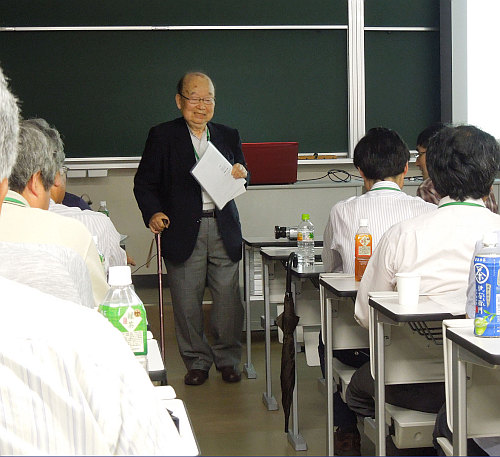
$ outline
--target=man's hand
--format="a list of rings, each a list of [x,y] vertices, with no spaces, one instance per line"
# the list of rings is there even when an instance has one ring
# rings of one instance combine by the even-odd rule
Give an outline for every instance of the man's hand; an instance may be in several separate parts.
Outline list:
[[[161,233],[164,229],[169,227],[170,221],[168,217],[162,212],[157,212],[150,218],[149,223],[149,227],[152,232],[156,234]]]
[[[235,163],[232,168],[231,175],[232,173],[233,178],[237,179],[240,178],[246,178],[247,176],[247,171],[244,166],[239,163]]]

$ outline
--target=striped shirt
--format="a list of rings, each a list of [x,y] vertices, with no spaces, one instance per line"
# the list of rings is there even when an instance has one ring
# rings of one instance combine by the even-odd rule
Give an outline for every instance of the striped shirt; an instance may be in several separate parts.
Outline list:
[[[147,374],[137,361],[121,334],[102,316],[95,311],[56,298],[15,282],[0,277],[2,328],[0,337],[0,455],[182,455],[186,453],[176,428],[168,413],[161,405]]]
[[[70,207],[60,204],[56,204],[51,198],[48,210],[62,216],[69,217],[76,219],[85,225],[92,235],[97,237],[97,246],[98,250],[104,257],[106,271],[112,266],[123,266],[127,265],[127,259],[125,251],[120,246],[120,234],[116,229],[110,218],[103,214],[89,210],[82,210],[76,207]]]
[[[375,183],[371,190],[358,197],[352,197],[338,203],[332,207],[323,237],[323,247],[322,258],[326,272],[341,271],[352,274],[354,273],[354,252],[355,248],[354,237],[359,227],[360,219],[368,219],[368,230],[372,237],[374,250],[385,231],[395,224],[403,220],[408,219],[423,213],[436,210],[436,205],[424,202],[421,198],[409,196],[401,190],[397,184],[391,181],[380,181]]]
[[[64,246],[49,244],[0,242],[0,276],[29,286],[62,299],[70,301],[93,309],[95,305],[92,293],[92,286],[88,270],[84,261],[78,253]],[[15,259],[15,267],[13,267],[13,259]]]

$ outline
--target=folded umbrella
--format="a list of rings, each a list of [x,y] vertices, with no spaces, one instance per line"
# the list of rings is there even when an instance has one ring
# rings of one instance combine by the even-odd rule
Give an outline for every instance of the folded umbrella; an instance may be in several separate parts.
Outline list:
[[[288,256],[286,282],[286,290],[284,300],[284,311],[277,317],[277,324],[283,332],[283,342],[281,362],[281,372],[280,376],[282,396],[282,403],[285,421],[285,432],[288,432],[289,418],[295,384],[295,349],[294,332],[300,318],[295,314],[294,304],[291,289],[291,271],[292,264],[296,258],[296,254],[293,252]]]

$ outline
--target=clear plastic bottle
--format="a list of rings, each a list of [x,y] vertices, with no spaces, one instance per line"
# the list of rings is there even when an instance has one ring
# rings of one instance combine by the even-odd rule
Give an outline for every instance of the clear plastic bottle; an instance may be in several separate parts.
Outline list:
[[[474,268],[475,286],[476,292],[475,297],[476,309],[474,323],[474,335],[481,337],[500,337],[500,247],[498,243],[497,234],[494,232],[484,234],[482,242],[482,248],[474,255]]]
[[[360,224],[357,232],[355,236],[355,281],[361,281],[363,275],[369,260],[372,254],[372,236],[369,232],[368,227],[368,219],[360,219]]]
[[[103,302],[99,307],[99,312],[105,316],[122,334],[134,353],[136,357],[147,372],[147,320],[145,308],[141,300],[137,295],[132,287],[131,274],[131,270],[129,266],[113,266],[109,268],[109,277],[108,282],[111,287],[106,296]]]
[[[100,212],[104,214],[109,217],[109,212],[107,208],[106,201],[100,201],[100,205],[98,209],[98,212]]]
[[[310,267],[314,266],[315,255],[314,252],[314,226],[310,220],[310,214],[302,214],[302,219],[297,228],[297,252],[298,266],[303,268],[306,267]]]
[[[104,255],[100,249],[99,246],[98,241],[98,237],[95,235],[92,236],[92,237],[98,253],[100,255],[99,256],[103,270],[107,278],[108,269],[108,266]]]

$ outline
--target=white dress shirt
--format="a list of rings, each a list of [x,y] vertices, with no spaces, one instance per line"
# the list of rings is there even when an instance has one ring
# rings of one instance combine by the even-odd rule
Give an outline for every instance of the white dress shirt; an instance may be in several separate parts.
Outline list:
[[[29,286],[62,299],[67,300],[94,309],[95,305],[92,293],[92,286],[88,270],[84,261],[80,255],[72,249],[62,246],[53,244],[19,243],[6,242],[0,241],[0,276]],[[12,259],[16,259],[13,267]]]
[[[112,266],[127,266],[127,259],[125,251],[120,246],[120,234],[116,229],[110,218],[104,214],[90,210],[82,210],[77,207],[70,207],[60,204],[56,204],[51,198],[48,210],[62,216],[73,218],[80,221],[85,225],[92,235],[97,237],[97,247],[100,253],[104,256],[106,271]]]
[[[327,272],[341,271],[352,274],[354,273],[354,259],[355,247],[354,238],[362,218],[368,219],[368,230],[372,237],[372,254],[380,239],[387,229],[400,221],[414,217],[423,213],[436,210],[436,205],[425,202],[420,198],[410,196],[403,192],[395,182],[389,181],[380,181],[375,183],[371,190],[358,197],[352,197],[340,202],[333,206],[324,232],[322,258],[324,267]]]
[[[55,214],[49,211],[30,207],[27,201],[18,193],[9,190],[1,208],[0,221],[0,241],[62,245],[74,250],[84,259],[90,275],[95,305],[97,306],[101,303],[109,289],[101,262],[95,244],[89,231],[81,222]]]
[[[456,202],[446,196],[440,202],[437,210],[396,224],[384,234],[370,260],[360,283],[355,306],[355,317],[362,326],[368,328],[369,316],[368,293],[372,291],[381,291],[394,290],[396,282],[395,273],[400,272],[416,272],[421,275],[420,294],[436,294],[456,292],[463,289],[465,299],[471,261],[476,241],[482,239],[484,232],[500,230],[500,216],[489,211],[481,200],[467,200],[463,202]]]
[[[121,334],[105,318],[95,311],[51,296],[26,286],[0,277],[2,328],[0,338],[0,455],[185,455],[179,434],[167,411],[160,404],[147,374],[137,361]]]

